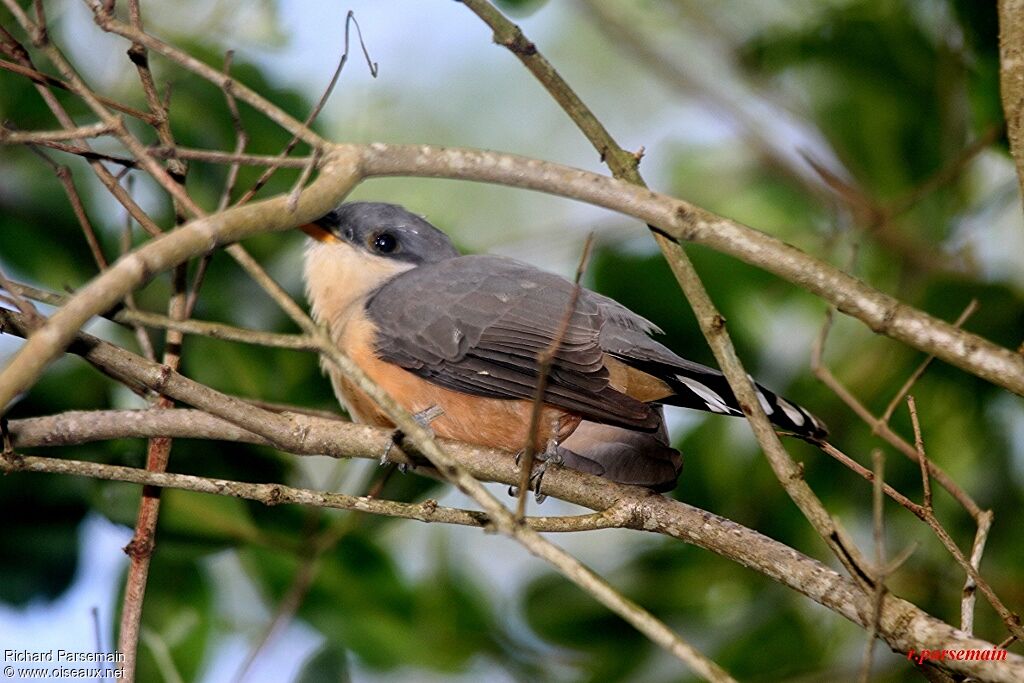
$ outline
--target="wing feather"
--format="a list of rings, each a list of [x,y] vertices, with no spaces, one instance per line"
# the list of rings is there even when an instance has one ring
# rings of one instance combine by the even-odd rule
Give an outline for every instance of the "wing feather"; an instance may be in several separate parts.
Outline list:
[[[409,270],[387,282],[367,301],[366,312],[377,327],[376,351],[379,356],[446,388],[483,396],[513,399],[532,399],[539,374],[537,355],[551,346],[571,299],[574,286],[567,280],[507,258],[481,255],[459,257]],[[544,402],[578,413],[588,419],[635,429],[655,429],[661,421],[652,407],[610,388],[600,336],[609,301],[583,289],[553,361]]]

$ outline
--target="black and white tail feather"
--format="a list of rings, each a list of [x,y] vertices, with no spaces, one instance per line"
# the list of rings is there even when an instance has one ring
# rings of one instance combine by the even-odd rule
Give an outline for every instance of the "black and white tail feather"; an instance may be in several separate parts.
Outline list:
[[[687,363],[687,367],[658,365],[649,369],[668,384],[676,393],[658,402],[665,404],[733,416],[744,416],[740,406],[726,379],[719,371],[694,363]],[[786,399],[757,383],[750,377],[755,386],[761,407],[774,425],[799,437],[812,440],[824,439],[829,433],[826,424],[803,407]]]
[[[726,379],[720,371],[683,358],[653,339],[649,335],[663,332],[655,324],[631,311],[612,299],[587,291],[597,303],[605,319],[600,335],[601,346],[605,351],[621,361],[666,382],[674,394],[658,401],[660,403],[733,416],[744,415]],[[773,424],[801,438],[814,441],[824,439],[828,433],[826,425],[809,411],[767,389],[750,378],[754,384],[762,408]]]

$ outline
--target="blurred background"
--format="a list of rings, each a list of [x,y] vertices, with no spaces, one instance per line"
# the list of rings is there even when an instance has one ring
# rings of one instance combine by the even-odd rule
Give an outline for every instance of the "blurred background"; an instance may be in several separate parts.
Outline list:
[[[650,186],[777,236],[938,317],[952,321],[976,298],[968,329],[1014,349],[1024,328],[1024,224],[999,98],[996,3],[971,0],[833,0],[557,2],[500,2],[626,149],[645,151],[640,168]],[[290,506],[270,509],[227,498],[166,491],[145,606],[139,680],[260,681],[690,681],[674,660],[515,544],[482,532]],[[373,79],[356,47],[316,128],[331,139],[490,148],[606,172],[594,150],[512,54],[492,44],[490,30],[460,3],[409,1],[328,3],[190,1],[143,4],[147,29],[214,65],[235,49],[234,75],[301,119],[324,90],[343,48],[345,12],[354,10],[379,75]],[[678,541],[613,530],[554,537],[741,680],[833,681],[855,679],[865,638],[863,630],[758,574]],[[16,474],[0,481],[0,648],[111,649],[139,487],[50,475]],[[598,240],[585,283],[650,318],[666,331],[665,343],[694,361],[714,362],[691,313],[646,229],[634,220],[571,201],[505,188],[442,180],[388,179],[365,182],[353,196],[403,204],[450,233],[464,251],[504,253],[570,277],[588,232]],[[1024,605],[1024,540],[1018,525],[1024,490],[1024,406],[1020,398],[937,362],[914,387],[929,456],[996,517],[981,570],[1013,611]],[[823,302],[766,273],[700,247],[688,248],[752,375],[823,417],[839,447],[869,467],[871,448],[885,451],[887,482],[919,501],[919,467],[886,445],[810,372],[811,347],[827,314]],[[828,553],[785,495],[742,421],[670,409],[672,435],[686,462],[675,497],[747,525],[828,563]],[[53,171],[24,147],[0,147],[0,265],[10,278],[55,291],[79,288],[97,272],[79,227]],[[183,372],[221,391],[262,400],[339,411],[313,355],[189,337],[184,344]],[[262,447],[177,440],[171,455],[172,471],[362,493],[380,472],[374,463],[293,457]],[[915,553],[888,583],[895,593],[958,625],[963,574],[927,528],[908,512],[887,502],[886,532],[891,555],[914,543]],[[835,321],[824,363],[877,415],[924,357],[848,319]],[[82,2],[46,2],[53,37],[97,91],[142,108],[145,103],[123,41],[100,32]],[[8,413],[13,418],[108,407],[144,407],[141,401],[76,358],[64,358]],[[159,82],[172,84],[171,125],[181,145],[230,151],[235,137],[220,91],[154,56]],[[225,255],[215,255],[195,317],[269,330],[293,331],[287,319]],[[871,556],[871,486],[806,444],[786,442],[812,486]],[[116,257],[126,218],[80,159],[50,153],[70,166],[108,258]],[[29,80],[0,70],[0,118],[24,130],[57,127]],[[299,299],[302,234],[251,239],[245,246]],[[467,506],[472,503],[433,481],[409,473],[389,479],[383,497]],[[136,466],[143,464],[144,442],[117,441],[45,453]],[[242,106],[250,153],[276,154],[287,141],[285,133]],[[974,537],[973,520],[946,493],[936,492],[936,513],[964,549]],[[187,189],[206,208],[216,207],[225,169],[192,164]],[[917,680],[919,673],[883,646],[876,647],[875,680]],[[162,226],[174,224],[167,198],[140,176],[132,192]],[[979,598],[976,633],[996,643],[1006,636],[993,610]],[[137,295],[141,307],[164,312],[169,285],[163,276]],[[100,321],[88,330],[137,350],[132,333]],[[290,190],[296,174],[281,171],[262,194]],[[912,436],[905,408],[891,420],[898,434]],[[538,512],[551,515],[579,511],[551,499]],[[0,356],[10,358],[19,341],[2,338]],[[243,169],[238,188],[248,188],[258,172]],[[0,22],[21,38],[10,15],[0,9]],[[84,123],[92,120],[81,106],[64,98]]]

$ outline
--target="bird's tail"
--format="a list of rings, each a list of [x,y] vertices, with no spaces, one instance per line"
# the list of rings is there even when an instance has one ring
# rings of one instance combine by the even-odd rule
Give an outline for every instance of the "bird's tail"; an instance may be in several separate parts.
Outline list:
[[[668,373],[664,367],[658,374],[675,393],[659,401],[665,404],[741,417],[743,413],[726,379],[720,372],[694,363],[692,368],[673,367]],[[762,408],[773,424],[800,437],[815,440],[824,438],[829,434],[826,424],[803,407],[784,398],[755,382],[758,398]]]
[[[655,432],[646,432],[583,420],[569,437],[558,445],[558,453],[562,458],[565,466],[602,477],[617,483],[644,487],[660,492],[671,490],[675,487],[683,465],[682,457],[679,451],[671,447],[661,406],[655,406],[655,411],[661,423]]]

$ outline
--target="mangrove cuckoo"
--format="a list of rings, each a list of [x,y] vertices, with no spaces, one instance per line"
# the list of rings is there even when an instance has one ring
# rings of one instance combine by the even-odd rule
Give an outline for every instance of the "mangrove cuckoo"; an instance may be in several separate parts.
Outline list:
[[[661,490],[673,487],[682,465],[679,453],[669,445],[661,405],[668,404],[739,417],[743,413],[721,372],[684,359],[648,336],[659,328],[610,298],[582,288],[570,315],[574,283],[511,258],[491,255],[460,255],[446,235],[422,218],[392,204],[351,201],[302,228],[314,238],[305,254],[305,282],[314,317],[327,327],[335,342],[382,388],[413,414],[437,414],[428,424],[437,436],[515,452],[525,446],[539,373],[538,355],[558,343],[553,357],[538,428],[532,438],[537,451],[562,455],[565,465],[619,481]],[[803,408],[757,385],[759,403],[776,426],[806,438],[821,438],[827,433],[823,423]],[[377,405],[331,366],[326,367],[335,391],[354,420],[379,426],[392,426]],[[558,340],[561,323],[568,314],[568,325]]]

